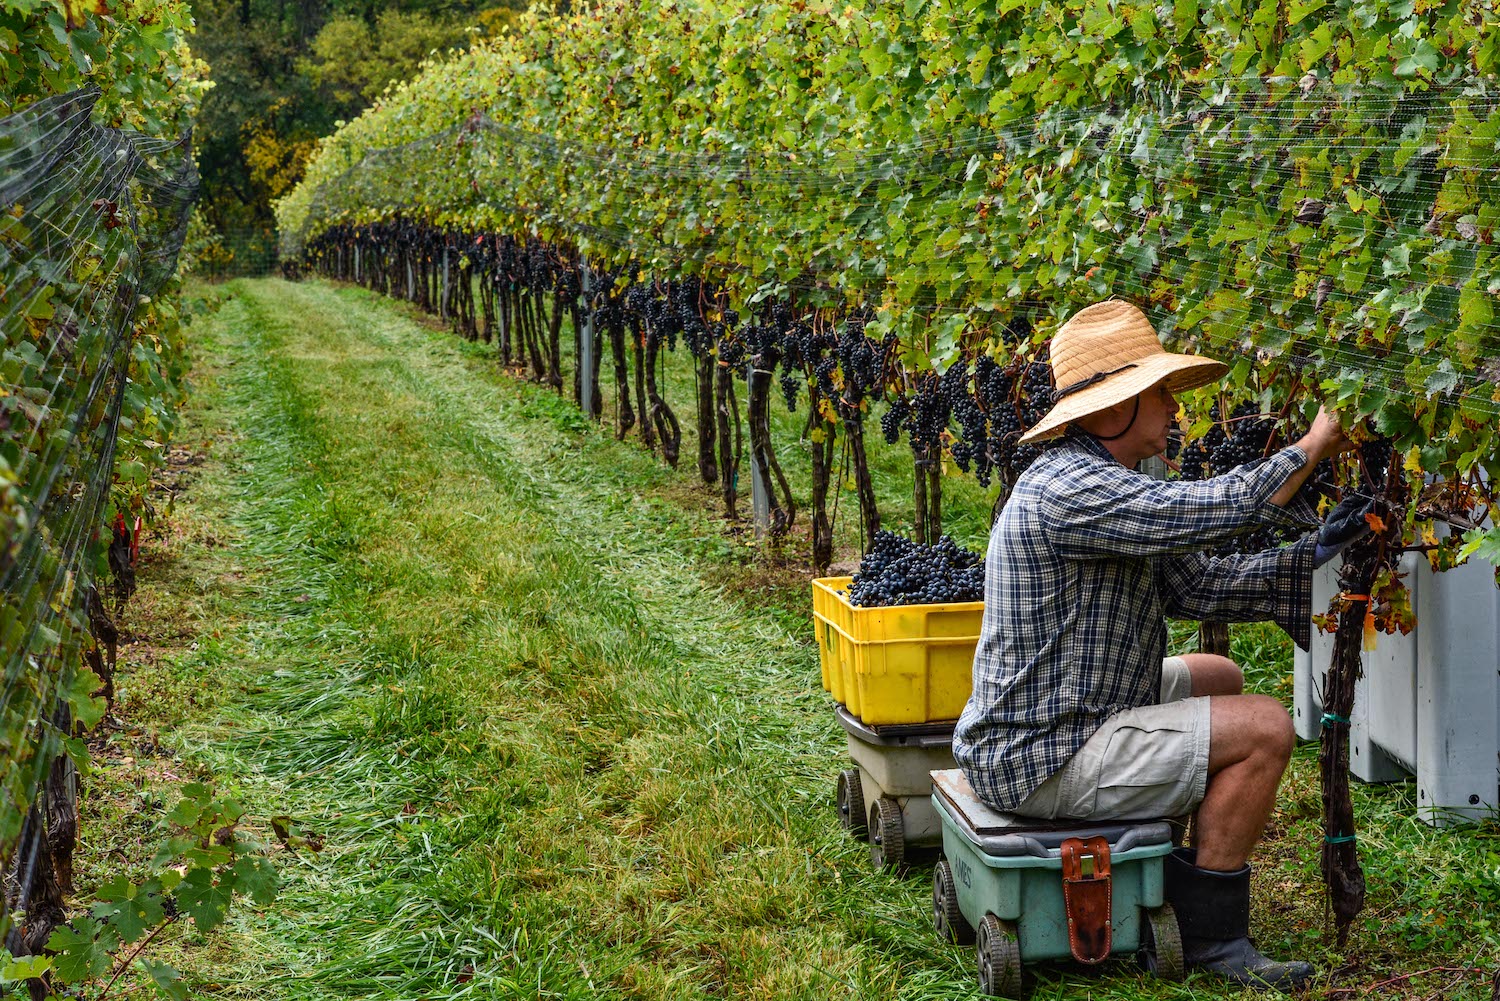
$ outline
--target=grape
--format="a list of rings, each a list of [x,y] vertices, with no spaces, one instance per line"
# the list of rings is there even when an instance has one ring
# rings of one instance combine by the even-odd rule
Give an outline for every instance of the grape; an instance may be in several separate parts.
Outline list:
[[[895,605],[978,601],[983,599],[984,566],[981,554],[962,548],[944,534],[934,546],[923,545],[886,530],[876,533],[873,547],[864,557],[847,591],[850,604],[861,607],[877,607]]]
[[[1373,493],[1384,491],[1393,455],[1393,450],[1389,439],[1379,439],[1360,444],[1359,449],[1361,472],[1361,482],[1366,492]]]
[[[1197,481],[1224,474],[1249,463],[1257,462],[1264,458],[1272,446],[1276,423],[1275,419],[1262,415],[1254,403],[1243,403],[1233,409],[1228,420],[1222,420],[1218,403],[1210,410],[1211,428],[1203,437],[1184,446],[1180,454],[1180,478],[1187,481]],[[1290,529],[1258,528],[1239,536],[1214,550],[1219,555],[1256,553],[1276,547],[1296,537],[1298,533]]]
[[[881,418],[881,425],[882,433],[887,444],[894,445],[899,439],[901,431],[910,417],[910,405],[904,397],[899,397],[891,401],[887,409]]]

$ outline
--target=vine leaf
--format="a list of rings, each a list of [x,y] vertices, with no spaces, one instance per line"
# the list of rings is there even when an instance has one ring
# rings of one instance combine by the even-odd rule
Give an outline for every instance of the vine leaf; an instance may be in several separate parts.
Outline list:
[[[195,868],[190,871],[176,891],[176,900],[183,910],[191,916],[199,931],[206,933],[222,922],[233,898],[232,880],[227,879],[215,884],[212,872],[201,868]]]
[[[263,906],[268,905],[274,900],[278,889],[278,879],[273,865],[265,857],[258,855],[245,855],[236,860],[233,870],[237,889],[242,893],[249,895],[257,903]]]
[[[112,933],[92,918],[78,918],[70,925],[59,926],[48,939],[47,949],[55,953],[54,968],[65,982],[74,983],[102,975],[112,964],[111,948],[116,944]]]
[[[52,968],[53,962],[52,957],[43,955],[16,957],[5,964],[0,970],[0,981],[14,981],[30,979],[39,977]]]
[[[161,923],[166,917],[160,898],[153,893],[137,893],[135,886],[129,886],[129,891],[112,900],[106,900],[94,906],[91,911],[95,917],[113,927],[125,944],[133,943],[148,931]],[[116,877],[115,883],[129,883],[124,877]]]
[[[146,972],[161,991],[174,1001],[185,1001],[189,996],[188,988],[181,980],[180,972],[168,964],[142,958],[138,960],[140,968]]]
[[[103,687],[103,682],[94,672],[86,667],[80,667],[73,675],[60,697],[67,702],[75,717],[85,729],[91,729],[103,716],[108,707],[105,699],[92,697],[93,693]]]

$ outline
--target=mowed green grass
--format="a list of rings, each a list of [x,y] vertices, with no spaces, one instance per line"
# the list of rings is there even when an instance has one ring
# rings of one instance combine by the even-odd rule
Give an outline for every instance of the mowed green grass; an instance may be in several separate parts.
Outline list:
[[[282,813],[323,840],[321,853],[274,851],[286,883],[279,902],[263,914],[245,913],[213,944],[180,938],[170,949],[203,995],[268,998],[972,998],[973,951],[939,943],[930,928],[928,869],[898,879],[877,872],[834,822],[833,786],[846,754],[819,677],[803,600],[761,575],[700,498],[638,446],[591,427],[551,393],[510,380],[489,357],[360,290],[266,280],[225,285],[218,310],[193,328],[204,363],[185,438],[206,441],[210,459],[177,514],[192,527],[143,569],[145,603],[184,627],[173,654],[124,672],[121,711],[178,755],[182,770],[211,776],[264,819]],[[1328,943],[1319,891],[1316,758],[1300,750],[1260,863],[1255,932],[1269,952],[1307,956],[1332,976],[1313,995],[1487,998],[1494,959],[1500,864],[1493,827],[1454,834],[1416,825],[1409,790],[1358,790],[1371,892],[1367,915],[1342,953]],[[1034,967],[1033,998],[1197,998],[1233,994],[1211,978],[1161,985],[1121,960],[1094,971],[1059,963]],[[1279,685],[1287,650],[1268,629],[1236,633],[1256,684]]]

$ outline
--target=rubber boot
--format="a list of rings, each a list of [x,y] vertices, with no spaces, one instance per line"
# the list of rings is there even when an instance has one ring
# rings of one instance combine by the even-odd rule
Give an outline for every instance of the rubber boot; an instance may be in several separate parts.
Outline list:
[[[1305,962],[1278,962],[1259,953],[1248,938],[1250,911],[1250,866],[1229,873],[1197,868],[1195,849],[1177,848],[1166,858],[1164,867],[1165,897],[1175,911],[1182,939],[1185,964],[1202,968],[1244,985],[1290,992],[1313,977],[1313,967]]]

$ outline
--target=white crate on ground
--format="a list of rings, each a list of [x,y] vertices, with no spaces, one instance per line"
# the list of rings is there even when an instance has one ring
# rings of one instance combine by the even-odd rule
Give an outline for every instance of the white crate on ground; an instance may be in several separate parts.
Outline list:
[[[1359,681],[1351,721],[1350,769],[1362,781],[1377,782],[1416,777],[1421,818],[1439,826],[1495,815],[1500,799],[1500,590],[1495,586],[1494,565],[1477,560],[1445,573],[1432,573],[1425,559],[1410,554],[1401,561],[1419,624],[1408,636],[1380,634],[1375,650],[1362,654],[1364,677]],[[1323,678],[1332,657],[1332,636],[1313,630],[1311,652],[1294,654],[1294,722],[1299,737],[1317,740],[1321,731]],[[1336,562],[1314,573],[1313,612],[1323,612],[1337,589]]]

